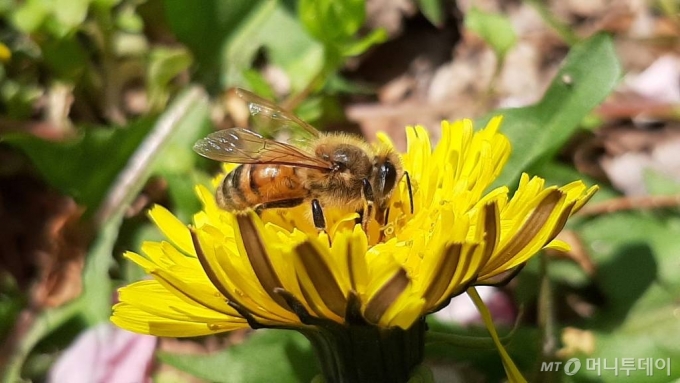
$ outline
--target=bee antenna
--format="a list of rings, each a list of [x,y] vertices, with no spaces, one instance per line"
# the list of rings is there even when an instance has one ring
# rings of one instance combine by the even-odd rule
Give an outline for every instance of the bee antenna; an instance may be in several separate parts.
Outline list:
[[[409,173],[405,171],[404,174],[406,178],[407,185],[409,197],[411,214],[415,213],[414,212],[414,204],[413,197],[412,186],[410,178]]]

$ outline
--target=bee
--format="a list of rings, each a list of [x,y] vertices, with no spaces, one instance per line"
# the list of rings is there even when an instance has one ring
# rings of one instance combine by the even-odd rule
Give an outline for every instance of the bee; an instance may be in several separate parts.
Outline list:
[[[307,135],[306,140],[297,145],[266,138],[251,130],[240,128],[231,128],[212,133],[195,144],[194,149],[198,154],[211,159],[240,165],[227,174],[216,190],[216,200],[219,207],[228,211],[239,213],[252,209],[259,213],[266,209],[282,209],[295,207],[307,203],[311,204],[312,218],[317,229],[324,230],[326,226],[323,209],[329,207],[340,207],[358,212],[364,229],[373,215],[382,227],[388,219],[390,198],[401,178],[406,177],[411,195],[409,174],[403,170],[399,154],[386,144],[371,145],[360,137],[344,134],[322,133],[293,114],[250,92],[242,89],[235,89],[235,93],[247,103],[250,114],[275,125],[290,127],[297,126]],[[411,197],[411,211],[414,203]]]

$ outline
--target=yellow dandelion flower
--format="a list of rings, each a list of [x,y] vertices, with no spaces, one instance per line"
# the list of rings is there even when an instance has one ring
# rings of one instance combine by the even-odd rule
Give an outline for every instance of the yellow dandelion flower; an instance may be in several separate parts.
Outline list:
[[[411,177],[413,199],[403,179],[391,199],[388,220],[383,228],[372,221],[366,232],[355,222],[356,212],[336,210],[325,211],[328,231],[319,233],[309,221],[309,206],[235,215],[218,208],[211,190],[198,185],[197,192],[204,206],[188,228],[163,207],[154,207],[149,214],[170,242],[145,243],[141,249],[145,256],[127,252],[126,257],[139,265],[154,278],[120,288],[120,302],[114,306],[112,321],[123,328],[146,334],[181,337],[212,334],[247,327],[274,327],[298,329],[317,345],[333,337],[339,345],[344,337],[365,336],[373,330],[379,342],[396,337],[411,345],[412,352],[391,361],[405,366],[406,373],[385,373],[389,368],[374,368],[365,379],[360,371],[346,381],[401,381],[422,359],[424,317],[446,305],[450,299],[477,284],[493,284],[516,271],[543,247],[563,248],[567,245],[554,239],[569,218],[597,191],[578,181],[562,187],[545,187],[543,179],[523,175],[515,194],[510,198],[507,186],[487,191],[504,166],[512,149],[506,137],[497,132],[501,119],[494,117],[484,129],[475,133],[470,120],[442,124],[441,140],[433,150],[427,131],[423,127],[407,128],[408,146],[401,163]],[[325,377],[348,366],[349,360],[325,361],[321,358]],[[373,361],[369,350],[353,349]],[[379,134],[381,145],[392,145],[387,137]]]

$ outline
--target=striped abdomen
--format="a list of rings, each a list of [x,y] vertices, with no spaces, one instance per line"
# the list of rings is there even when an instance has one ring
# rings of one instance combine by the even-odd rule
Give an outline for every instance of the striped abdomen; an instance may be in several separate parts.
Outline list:
[[[267,164],[244,164],[239,166],[227,175],[216,191],[216,199],[219,206],[225,210],[234,211],[241,211],[251,208],[255,209],[262,208],[289,207],[300,205],[308,193],[298,175],[298,168],[288,166]]]

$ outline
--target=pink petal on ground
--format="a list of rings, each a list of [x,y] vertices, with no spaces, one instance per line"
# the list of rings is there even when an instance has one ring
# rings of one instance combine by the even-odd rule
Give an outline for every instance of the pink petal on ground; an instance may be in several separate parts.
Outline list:
[[[156,343],[156,337],[136,334],[117,328],[107,322],[96,326],[81,334],[60,357],[50,370],[47,382],[54,383],[141,383],[150,382],[149,374]]]
[[[680,102],[680,86],[677,85],[680,78],[680,57],[676,55],[666,54],[660,57],[646,69],[642,73],[635,75],[630,73],[626,76],[624,84],[631,90],[650,99],[668,103],[676,103]]]
[[[516,308],[506,293],[496,287],[488,286],[478,286],[476,288],[480,296],[487,306],[491,314],[495,324],[508,325],[513,326],[517,313]],[[437,319],[443,322],[450,322],[463,325],[476,324],[482,325],[481,315],[472,301],[467,294],[462,294],[452,299],[448,306],[433,314]]]

